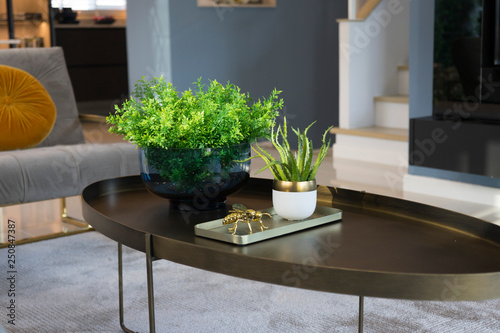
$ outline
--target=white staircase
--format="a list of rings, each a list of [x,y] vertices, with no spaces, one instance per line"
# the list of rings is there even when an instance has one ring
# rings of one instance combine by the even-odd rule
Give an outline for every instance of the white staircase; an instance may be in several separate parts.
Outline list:
[[[409,67],[403,64],[408,64],[409,54],[409,14],[410,0],[400,0],[397,6],[390,0],[367,0],[359,11],[362,15],[350,15],[350,19],[339,20],[339,126],[330,132],[336,135],[336,141],[333,147],[333,161],[335,169],[335,160],[342,159],[365,164],[369,163],[392,168],[400,180],[408,171],[409,93]],[[385,178],[377,181],[387,182]],[[375,174],[378,178],[382,176]]]
[[[333,154],[334,158],[340,158],[380,164],[391,165],[397,167],[408,167],[408,132],[409,118],[408,95],[408,66],[398,66],[398,92],[403,94],[392,96],[377,96],[373,98],[373,125],[364,127],[354,128],[347,128],[339,127],[332,129],[332,133],[336,134],[336,142],[333,147]]]
[[[389,96],[377,96],[373,98],[374,125],[360,128],[332,128],[331,133],[336,133],[336,142],[333,146],[333,167],[339,180],[355,184],[359,181],[361,171],[365,184],[381,188],[387,188],[390,192],[385,194],[393,194],[402,193],[404,184],[403,179],[407,175],[408,165],[408,127],[409,121],[408,90],[408,66],[398,66],[398,91],[401,95]],[[347,168],[343,167],[348,159],[352,167]]]

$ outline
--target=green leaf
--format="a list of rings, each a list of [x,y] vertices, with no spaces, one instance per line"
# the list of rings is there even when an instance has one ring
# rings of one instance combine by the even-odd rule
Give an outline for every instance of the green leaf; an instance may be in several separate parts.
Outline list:
[[[259,172],[268,168],[272,170],[275,178],[279,180],[294,181],[300,181],[313,180],[320,166],[327,154],[332,141],[330,139],[326,144],[326,135],[333,126],[330,126],[324,133],[322,139],[322,146],[320,147],[317,159],[313,165],[312,161],[314,156],[313,143],[307,136],[308,131],[315,122],[311,123],[302,133],[299,129],[291,129],[297,137],[298,149],[295,153],[288,142],[286,117],[285,116],[283,126],[279,125],[277,129],[271,128],[271,142],[279,154],[281,160],[277,161],[267,152],[257,146],[260,151],[258,151],[254,148],[258,155],[253,157],[262,157],[266,165]]]
[[[275,123],[275,119],[283,105],[283,101],[278,96],[280,92],[274,88],[267,99],[254,103],[248,93],[242,93],[239,87],[228,82],[225,86],[214,80],[205,85],[200,77],[193,84],[195,88],[179,93],[173,85],[162,77],[153,79],[148,81],[143,77],[135,83],[135,88],[128,100],[119,105],[115,105],[115,114],[107,116],[107,121],[110,125],[110,132],[124,135],[126,139],[131,141],[142,147],[196,148],[211,147],[223,147],[246,142],[251,143],[260,138],[269,137],[271,130]]]
[[[271,168],[272,170],[270,171],[274,171],[273,168],[272,167],[276,165],[280,165],[281,163],[282,162],[275,161],[271,162],[267,162],[267,164],[256,172],[254,173],[257,174],[263,171],[268,168]],[[274,175],[274,172],[273,173]]]

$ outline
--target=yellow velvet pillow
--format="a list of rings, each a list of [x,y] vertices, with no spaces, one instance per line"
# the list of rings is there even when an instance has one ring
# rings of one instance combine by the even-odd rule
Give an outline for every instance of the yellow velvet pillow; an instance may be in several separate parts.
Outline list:
[[[48,136],[54,125],[56,117],[56,108],[50,96],[41,83],[28,73],[22,70],[8,66],[0,65],[0,151],[17,149],[30,148],[36,146],[40,143]]]

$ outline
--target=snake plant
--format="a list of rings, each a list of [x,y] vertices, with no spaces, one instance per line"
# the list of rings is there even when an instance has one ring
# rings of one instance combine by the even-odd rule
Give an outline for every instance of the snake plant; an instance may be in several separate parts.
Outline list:
[[[291,129],[296,134],[298,141],[297,151],[293,152],[288,140],[287,122],[285,117],[283,127],[279,125],[277,130],[272,129],[271,134],[271,142],[278,152],[281,160],[276,160],[271,154],[256,144],[252,148],[257,155],[250,157],[252,158],[259,157],[263,159],[266,165],[255,173],[257,174],[266,169],[269,168],[276,179],[283,181],[307,181],[315,179],[318,169],[326,156],[332,140],[330,138],[326,144],[326,135],[333,126],[329,127],[324,133],[322,139],[322,144],[315,162],[313,164],[313,142],[306,136],[309,129],[315,122],[311,123],[302,133],[299,129]]]

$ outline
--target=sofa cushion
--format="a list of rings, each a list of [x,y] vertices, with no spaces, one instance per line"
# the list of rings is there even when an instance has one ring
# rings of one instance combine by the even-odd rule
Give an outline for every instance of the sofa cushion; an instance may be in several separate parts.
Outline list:
[[[53,47],[49,48],[34,48],[0,49],[0,64],[6,65],[24,70],[34,77],[43,85],[50,95],[57,109],[57,117],[53,129],[49,135],[39,146],[48,146],[78,144],[85,142],[70,78],[67,70],[63,52],[60,47]]]
[[[0,134],[0,150],[8,150],[30,148],[40,144],[49,134],[53,127],[56,117],[56,108],[50,96],[43,86],[30,74],[22,70],[8,66],[0,65]]]
[[[138,175],[139,171],[138,153],[135,146],[129,143],[114,143],[110,144],[92,144],[64,145],[25,150],[6,151],[0,152],[0,170],[2,170],[2,177],[0,177],[0,205],[6,205],[29,202],[79,195],[86,186],[96,181],[123,176]]]

